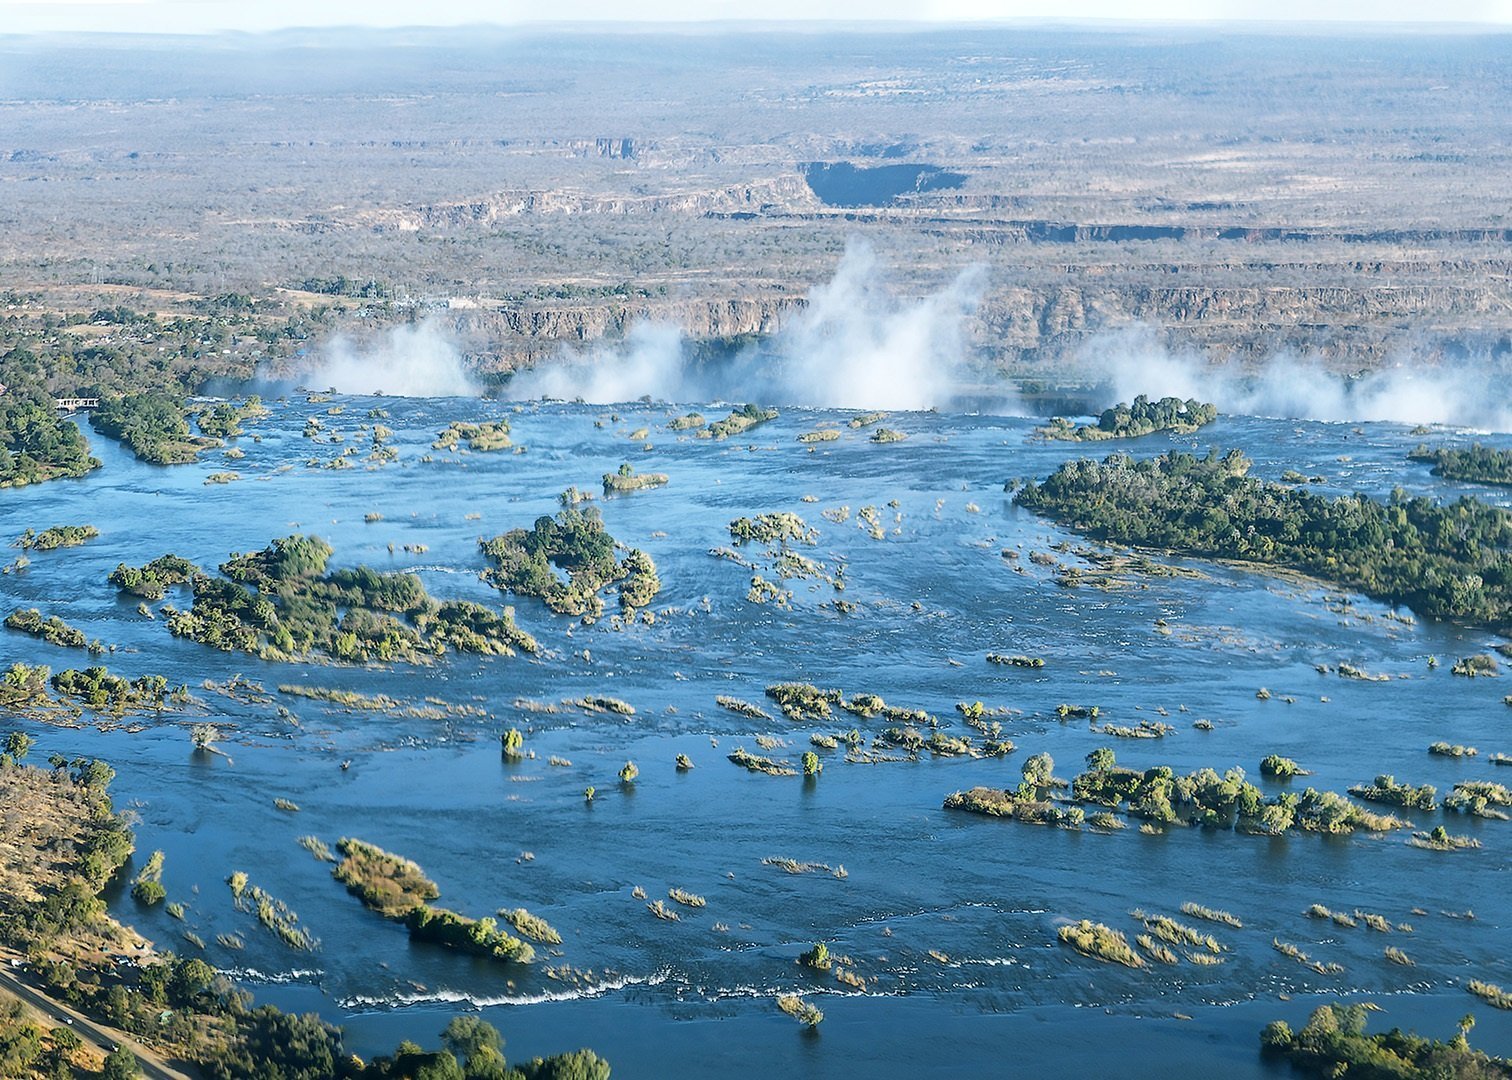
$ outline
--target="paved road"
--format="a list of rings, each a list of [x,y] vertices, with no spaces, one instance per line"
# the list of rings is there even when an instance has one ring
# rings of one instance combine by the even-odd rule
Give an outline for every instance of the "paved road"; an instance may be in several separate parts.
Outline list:
[[[116,1045],[122,1045],[137,1056],[143,1075],[151,1080],[193,1080],[188,1074],[173,1069],[161,1058],[119,1031],[101,1026],[71,1008],[44,995],[30,982],[31,976],[25,971],[10,967],[15,954],[0,949],[0,987],[14,994],[41,1013],[51,1026],[69,1026],[87,1043],[92,1043],[103,1055]]]

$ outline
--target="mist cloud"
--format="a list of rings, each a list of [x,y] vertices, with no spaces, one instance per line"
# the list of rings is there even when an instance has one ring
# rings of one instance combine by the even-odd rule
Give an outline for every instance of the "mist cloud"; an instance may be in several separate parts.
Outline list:
[[[983,267],[968,268],[943,290],[922,299],[902,299],[891,291],[869,246],[850,245],[831,281],[812,289],[806,306],[772,339],[727,360],[698,365],[676,327],[641,324],[621,343],[565,356],[512,379],[508,392],[516,399],[555,397],[610,404],[648,396],[660,400],[690,402],[733,400],[804,406],[919,410],[956,404],[968,382],[965,327],[986,283]],[[1007,387],[998,396],[997,411],[1016,411],[1016,396]]]
[[[444,331],[430,321],[394,327],[373,341],[359,344],[338,335],[323,346],[314,365],[304,377],[310,386],[333,389],[339,393],[364,395],[380,393],[393,396],[432,397],[472,396],[479,393],[478,385],[465,368],[460,351]]]
[[[1195,398],[1216,404],[1222,413],[1337,422],[1387,421],[1414,424],[1444,424],[1496,431],[1512,431],[1512,398],[1505,390],[1507,374],[1484,359],[1453,367],[1410,361],[1349,377],[1330,370],[1314,359],[1286,354],[1273,355],[1252,371],[1212,363],[1198,355],[1168,352],[1146,335],[1132,333],[1101,341],[1085,350],[1079,363],[1085,373],[1110,385],[1114,401],[1129,401],[1138,394]]]

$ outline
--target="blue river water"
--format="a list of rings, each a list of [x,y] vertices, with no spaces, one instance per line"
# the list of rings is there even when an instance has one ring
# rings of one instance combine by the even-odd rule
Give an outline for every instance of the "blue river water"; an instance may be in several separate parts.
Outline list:
[[[1264,838],[1178,827],[1157,835],[1038,827],[943,811],[945,795],[974,785],[1014,786],[1026,756],[1047,751],[1067,778],[1101,745],[1132,766],[1242,768],[1270,794],[1283,785],[1258,774],[1263,755],[1290,755],[1314,774],[1289,783],[1339,791],[1383,773],[1445,792],[1459,779],[1502,780],[1487,755],[1512,751],[1507,679],[1452,677],[1449,663],[1499,642],[1481,630],[1436,623],[1305,580],[1185,559],[1185,576],[1132,575],[1117,589],[1064,588],[1044,559],[1084,566],[1085,541],[1012,505],[1004,481],[1043,476],[1070,455],[1241,447],[1264,478],[1297,468],[1331,492],[1470,494],[1508,506],[1509,492],[1441,481],[1405,456],[1423,437],[1398,424],[1332,424],[1227,416],[1194,436],[1081,446],[1033,441],[1033,420],[904,412],[885,421],[908,439],[878,446],[843,413],[786,408],[778,420],[722,442],[667,429],[681,408],[342,397],[313,405],[297,394],[233,442],[246,456],[161,469],[94,435],[104,467],[85,479],[0,493],[0,533],[87,521],[102,534],[84,547],[39,554],[0,581],[4,609],[39,606],[117,648],[103,662],[119,674],[161,673],[195,693],[189,709],[63,728],[28,723],[41,751],[100,756],[117,767],[116,803],[135,811],[139,861],[161,848],[168,899],[186,906],[183,922],[115,891],[111,908],[164,949],[195,949],[269,1001],[343,1022],[354,1050],[376,1054],[407,1037],[430,1043],[453,1012],[480,1008],[520,1057],[592,1045],[625,1077],[755,1075],[902,1077],[1023,1074],[1061,1067],[1104,1076],[1274,1075],[1258,1054],[1258,1029],[1341,997],[1381,1005],[1374,1023],[1445,1037],[1472,1010],[1477,1046],[1512,1054],[1512,1019],[1465,993],[1469,979],[1511,983],[1512,823],[1413,811],[1404,816],[1480,839],[1481,849],[1448,855],[1409,847],[1405,834]],[[445,656],[429,667],[272,663],[175,639],[105,581],[112,567],[174,552],[207,567],[298,530],[334,546],[333,564],[416,572],[435,596],[507,604],[543,647],[538,657]],[[613,536],[653,556],[663,584],[651,622],[585,624],[486,586],[477,541],[553,513],[569,484],[591,491],[623,462],[670,476],[666,487],[596,501]],[[564,938],[527,967],[488,963],[422,944],[359,905],[296,840],[358,837],[416,860],[441,887],[441,904],[477,917],[520,905],[547,919]],[[841,713],[827,726],[792,724],[762,695],[765,685],[796,679],[930,711],[948,733],[968,735],[954,704],[979,700],[996,709],[1014,754],[855,763],[830,750],[819,778],[750,774],[725,759],[737,747],[795,761],[814,731],[878,733],[888,722]],[[1223,963],[1123,969],[1084,958],[1056,942],[1058,926],[1086,917],[1135,935],[1134,908],[1174,915],[1188,901],[1233,912],[1243,928],[1204,924],[1224,946]],[[775,510],[800,514],[819,534],[803,554],[844,575],[845,589],[795,578],[789,607],[748,602],[751,571],[709,552],[730,543],[730,519]],[[321,945],[294,953],[234,905],[224,879],[238,869],[289,905]],[[457,453],[430,449],[448,422],[506,418],[521,452]],[[1059,703],[1094,705],[1116,725],[1160,719],[1176,728],[1164,739],[1115,739],[1055,715]],[[362,434],[380,406],[399,459],[379,467],[323,468]],[[349,709],[276,692],[281,683],[389,695],[412,715]],[[2,659],[84,667],[84,654],[1,631]],[[799,967],[795,957],[820,940],[866,983],[863,991]],[[1304,917],[1309,904],[1384,914],[1398,928],[1387,934]],[[628,700],[636,715],[525,708],[588,694]],[[774,1007],[784,992],[803,992],[828,1018],[808,1033]],[[264,685],[273,701],[238,701],[201,687],[239,675]],[[707,898],[669,923],[646,910],[673,887]],[[194,752],[188,727],[209,718],[223,729],[222,756]],[[749,719],[716,706],[718,694],[763,704],[775,719]],[[497,736],[518,726],[532,758],[504,760]],[[1276,952],[1276,938],[1343,972],[1322,974]],[[989,665],[988,652],[1042,656],[1040,670]],[[1343,662],[1390,678],[1367,682],[1318,673]],[[1430,757],[1438,739],[1479,747],[1476,758]],[[1446,427],[1434,443],[1512,442]],[[838,423],[840,438],[808,448],[796,435]],[[832,868],[793,875],[763,859],[785,858]],[[615,779],[627,759],[641,770],[633,786]],[[301,436],[310,415],[325,425],[319,442]],[[1384,959],[1386,945],[1408,953],[1410,968]],[[857,517],[873,506],[880,538]]]

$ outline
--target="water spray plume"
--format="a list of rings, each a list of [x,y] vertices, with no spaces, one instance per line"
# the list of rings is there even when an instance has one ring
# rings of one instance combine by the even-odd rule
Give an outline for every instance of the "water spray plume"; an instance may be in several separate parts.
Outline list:
[[[385,394],[395,396],[428,397],[474,396],[481,390],[466,369],[459,349],[436,323],[430,321],[392,328],[374,342],[359,344],[338,336],[324,346],[314,366],[304,378],[312,386],[349,394]]]

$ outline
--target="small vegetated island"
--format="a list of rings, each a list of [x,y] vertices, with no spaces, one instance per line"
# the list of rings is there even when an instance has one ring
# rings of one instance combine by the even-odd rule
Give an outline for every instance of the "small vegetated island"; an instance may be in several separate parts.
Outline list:
[[[1074,425],[1064,417],[1054,417],[1048,426],[1037,429],[1036,434],[1051,440],[1086,442],[1138,437],[1159,432],[1175,434],[1189,434],[1216,420],[1218,413],[1216,405],[1168,396],[1152,402],[1144,395],[1138,395],[1131,404],[1120,403],[1102,412],[1096,425]]]
[[[450,910],[431,906],[428,902],[439,897],[439,889],[414,862],[357,839],[343,837],[336,847],[343,857],[332,874],[369,908],[386,917],[406,924],[411,937],[483,957],[528,964],[535,958],[532,945],[499,929],[494,918],[473,919]]]
[[[731,436],[743,433],[759,425],[777,419],[779,412],[774,408],[765,408],[748,403],[735,409],[724,419],[712,422],[704,429],[698,432],[699,437],[710,438],[722,440]]]
[[[1432,464],[1431,474],[1449,479],[1501,486],[1512,486],[1512,450],[1498,450],[1477,443],[1468,449],[1430,448],[1422,443],[1408,454],[1408,460]]]
[[[29,528],[15,541],[15,545],[27,550],[48,551],[63,548],[79,546],[99,536],[98,530],[92,525],[61,525],[49,527],[39,533]]]
[[[602,481],[605,495],[620,494],[649,489],[666,485],[669,481],[668,475],[661,473],[636,473],[630,463],[623,463],[616,472],[603,474]]]
[[[1502,631],[1512,628],[1512,513],[1467,497],[1445,503],[1396,491],[1385,503],[1361,494],[1332,498],[1247,476],[1252,462],[1236,449],[1221,455],[1172,452],[1142,461],[1117,453],[1100,462],[1086,458],[1064,463],[1041,484],[1030,483],[1016,494],[1015,503],[1098,539],[1194,555],[1245,561],[1294,569],[1390,603],[1405,603],[1421,614],[1483,624]]]
[[[69,624],[56,614],[45,617],[37,608],[23,609],[18,608],[5,618],[4,623],[6,627],[40,638],[48,643],[63,647],[86,648],[89,642],[83,631]]]
[[[605,528],[597,508],[564,508],[555,517],[541,516],[530,530],[516,529],[480,543],[481,549],[493,564],[483,576],[498,589],[542,599],[552,611],[566,615],[597,617],[604,611],[600,591],[618,585],[620,605],[628,611],[648,605],[661,588],[653,560],[641,549],[628,548],[623,557],[617,557],[619,546]],[[566,572],[567,581],[561,580],[556,569]]]
[[[190,571],[194,602],[188,611],[172,610],[167,623],[172,634],[227,651],[243,651],[274,660],[295,660],[313,653],[344,661],[423,662],[450,649],[491,655],[514,655],[516,651],[537,652],[535,639],[515,625],[511,608],[499,612],[469,601],[437,601],[428,594],[419,578],[412,574],[378,572],[365,566],[340,570],[326,569],[334,550],[319,537],[296,534],[276,540],[261,551],[235,556],[219,568],[223,578]],[[169,555],[142,568],[118,567],[110,579],[127,591],[151,596],[168,582],[185,580],[183,560]]]
[[[242,402],[225,401],[206,406],[198,410],[196,418],[201,431],[207,437],[219,440],[234,438],[244,433],[243,424],[266,418],[270,413],[257,395],[252,395]]]
[[[28,393],[13,387],[0,396],[0,488],[19,487],[54,479],[80,477],[100,466],[101,462],[90,454],[88,443],[77,425],[59,417],[51,398],[39,391]]]
[[[1512,1063],[1471,1047],[1468,1037],[1475,1019],[1468,1015],[1460,1021],[1457,1035],[1443,1042],[1394,1029],[1386,1033],[1366,1034],[1369,1010],[1365,1005],[1339,1003],[1318,1007],[1302,1029],[1294,1033],[1284,1021],[1273,1021],[1260,1034],[1263,1053],[1286,1060],[1302,1076],[1321,1077],[1357,1076],[1375,1078],[1398,1077],[1455,1077],[1464,1080],[1505,1080],[1512,1077]]]
[[[441,432],[432,445],[432,449],[456,451],[460,443],[465,443],[469,451],[488,452],[512,448],[509,421],[501,420],[477,423],[454,422]]]
[[[1246,780],[1242,769],[1231,769],[1221,775],[1210,767],[1182,776],[1166,765],[1140,771],[1118,766],[1111,750],[1104,747],[1087,755],[1088,768],[1068,783],[1053,777],[1049,755],[1037,754],[1025,762],[1022,781],[1016,788],[1000,789],[980,787],[948,796],[944,807],[1033,823],[1079,828],[1084,822],[1100,828],[1123,828],[1115,813],[1119,811],[1157,826],[1181,823],[1262,835],[1281,835],[1293,829],[1335,835],[1361,831],[1377,832],[1403,828],[1407,823],[1392,816],[1372,813],[1338,794],[1309,788],[1301,793],[1284,792],[1272,799]],[[1070,800],[1057,795],[1069,786]]]

